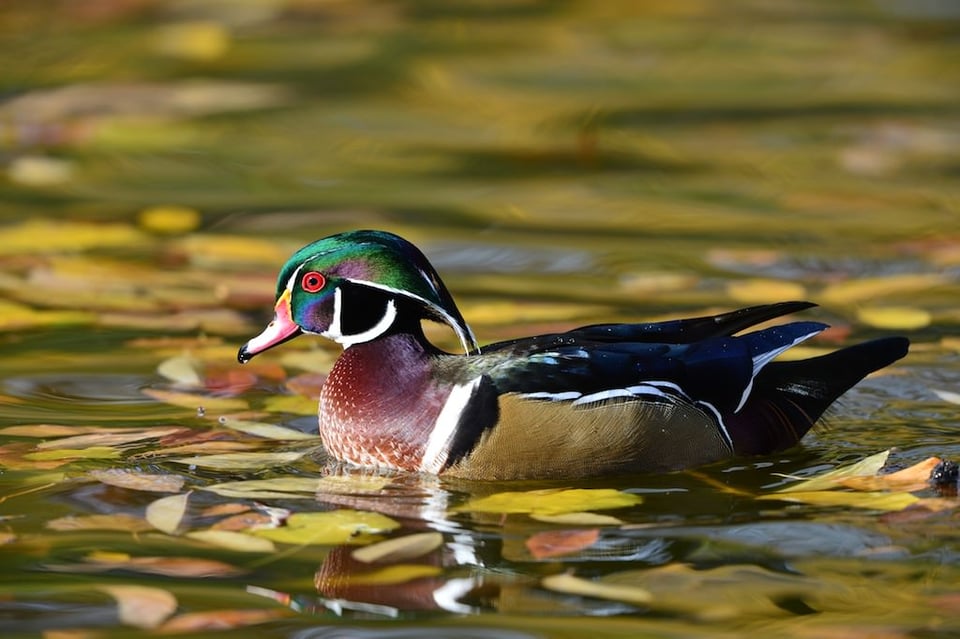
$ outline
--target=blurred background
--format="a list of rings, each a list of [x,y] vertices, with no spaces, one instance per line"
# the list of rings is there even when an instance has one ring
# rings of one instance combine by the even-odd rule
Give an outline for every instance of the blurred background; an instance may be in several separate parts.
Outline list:
[[[316,396],[335,349],[321,340],[299,339],[240,368],[235,353],[271,317],[277,271],[294,249],[328,234],[362,226],[398,232],[420,246],[439,270],[482,342],[593,323],[697,315],[773,301],[808,299],[822,306],[803,315],[834,327],[791,353],[810,355],[880,334],[907,334],[914,343],[909,358],[847,394],[829,423],[792,451],[687,473],[614,479],[602,485],[644,494],[644,505],[618,513],[640,529],[606,528],[601,546],[559,557],[531,557],[523,541],[555,524],[449,514],[404,525],[445,531],[448,549],[436,551],[423,601],[467,576],[485,585],[474,598],[402,636],[443,636],[445,623],[481,636],[704,636],[706,621],[738,637],[746,624],[791,638],[945,636],[958,628],[956,498],[939,502],[947,513],[877,515],[847,491],[845,501],[800,506],[753,499],[793,475],[809,475],[895,447],[894,466],[959,456],[957,406],[960,396],[960,4],[952,0],[556,0],[2,0],[0,11],[0,386],[0,543],[16,550],[2,554],[0,623],[24,633],[97,626],[125,636],[112,601],[123,581],[175,591],[186,610],[240,608],[217,628],[262,621],[243,617],[251,606],[291,612],[306,630],[319,618],[413,619],[409,583],[375,584],[353,609],[330,607],[322,597],[349,598],[323,589],[345,548],[299,547],[254,558],[177,535],[179,519],[161,533],[143,515],[152,499],[142,486],[118,487],[87,471],[151,471],[190,489],[241,478],[324,472],[313,456],[277,463],[270,440],[229,431],[217,418],[227,412],[315,433]],[[667,593],[687,565],[700,574],[675,597],[684,604],[647,617],[625,603],[548,593],[538,585],[541,575],[566,569],[643,584],[649,567],[664,567]],[[395,487],[362,509],[453,504],[481,486]],[[175,463],[186,442],[192,454],[234,449],[263,452],[257,466],[200,468]],[[186,556],[219,558],[229,571],[201,581],[184,571]],[[190,504],[230,506],[197,489]],[[430,334],[441,346],[457,349],[455,337],[439,329]],[[211,516],[194,512],[189,527],[210,526]],[[265,636],[287,637],[292,627],[277,623]],[[170,556],[181,564],[143,575]],[[787,599],[768,602],[771,587]]]

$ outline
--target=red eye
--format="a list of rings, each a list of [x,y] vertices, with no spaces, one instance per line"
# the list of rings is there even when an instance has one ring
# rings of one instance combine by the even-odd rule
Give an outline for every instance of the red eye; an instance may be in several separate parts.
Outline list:
[[[301,285],[304,290],[310,293],[315,293],[321,290],[325,286],[326,280],[322,273],[314,271],[305,273],[301,280]]]

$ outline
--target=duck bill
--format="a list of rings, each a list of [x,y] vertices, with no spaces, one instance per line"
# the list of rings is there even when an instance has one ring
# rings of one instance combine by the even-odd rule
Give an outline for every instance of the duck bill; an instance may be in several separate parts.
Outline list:
[[[266,350],[291,339],[299,335],[303,331],[292,319],[290,304],[290,291],[286,290],[277,301],[275,308],[275,317],[261,333],[242,346],[238,353],[238,361],[243,364],[247,362],[256,355]]]

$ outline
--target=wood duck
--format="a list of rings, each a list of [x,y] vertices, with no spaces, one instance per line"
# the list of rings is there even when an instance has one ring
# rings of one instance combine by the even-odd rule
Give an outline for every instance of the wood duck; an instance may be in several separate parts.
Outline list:
[[[734,456],[770,453],[796,445],[833,401],[869,373],[902,358],[909,348],[906,337],[886,337],[802,361],[773,361],[780,353],[826,329],[825,323],[795,322],[733,336],[762,322],[815,305],[798,301],[756,306],[718,315],[651,323],[590,325],[565,332],[511,340],[480,347],[437,273],[420,250],[402,238],[384,231],[363,230],[338,234],[312,243],[294,253],[279,273],[274,321],[239,350],[239,362],[304,333],[323,335],[344,347],[323,386],[319,404],[319,433],[328,452],[338,460],[356,465],[474,479],[580,478],[618,473],[678,470]],[[443,353],[424,337],[422,319],[444,322],[458,335],[464,354]]]

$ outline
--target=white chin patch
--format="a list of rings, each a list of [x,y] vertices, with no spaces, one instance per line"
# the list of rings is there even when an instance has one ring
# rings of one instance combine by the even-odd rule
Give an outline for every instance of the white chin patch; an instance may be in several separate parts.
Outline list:
[[[342,331],[342,291],[338,286],[334,292],[334,307],[333,320],[329,328],[320,334],[338,343],[345,349],[355,344],[368,342],[378,337],[388,330],[395,320],[397,315],[395,301],[390,298],[387,302],[384,314],[376,324],[369,329],[360,333],[345,335]]]

